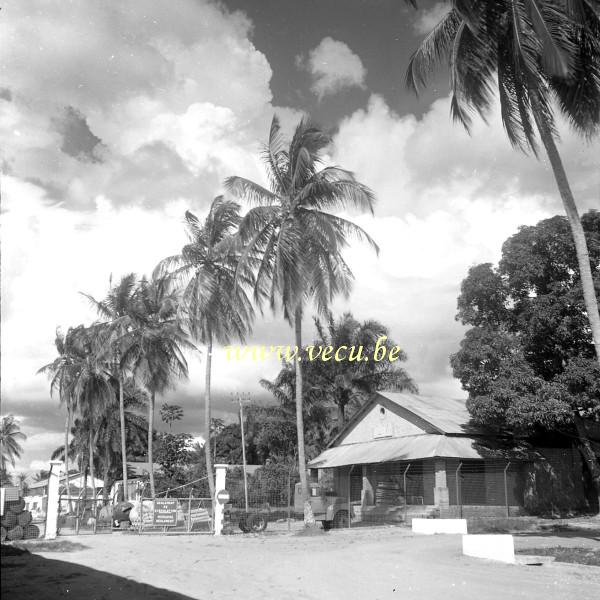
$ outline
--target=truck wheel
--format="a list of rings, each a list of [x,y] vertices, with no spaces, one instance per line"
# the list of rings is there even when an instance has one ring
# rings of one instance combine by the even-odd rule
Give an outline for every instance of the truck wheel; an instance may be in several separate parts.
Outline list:
[[[346,510],[341,510],[336,513],[334,518],[333,525],[336,528],[347,528],[349,524],[348,513]]]
[[[245,513],[240,516],[239,521],[239,526],[240,530],[244,533],[249,533],[251,530],[249,523],[250,519],[250,515],[249,515]]]
[[[329,520],[323,520],[322,522],[322,526],[325,531],[329,531],[333,526],[333,521]]]
[[[260,514],[254,514],[249,517],[247,522],[249,527],[251,531],[256,533],[264,531],[267,527],[268,522],[265,516]]]

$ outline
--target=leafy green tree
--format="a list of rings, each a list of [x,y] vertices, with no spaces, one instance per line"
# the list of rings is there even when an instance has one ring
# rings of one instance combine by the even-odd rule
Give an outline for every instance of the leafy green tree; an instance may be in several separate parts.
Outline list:
[[[335,215],[332,211],[354,207],[372,212],[374,201],[373,193],[354,178],[353,174],[338,167],[322,167],[322,154],[331,141],[327,135],[304,119],[299,123],[289,144],[284,140],[278,118],[273,117],[268,142],[263,151],[263,157],[270,183],[270,190],[242,177],[228,177],[225,187],[235,196],[244,199],[254,206],[247,212],[239,226],[239,238],[243,248],[240,264],[255,267],[254,298],[260,304],[266,299],[273,310],[281,306],[285,319],[294,327],[296,347],[302,348],[302,316],[308,304],[312,301],[320,314],[325,314],[333,298],[339,294],[348,295],[351,285],[352,274],[342,255],[350,236],[367,241],[376,246],[369,236],[354,223]],[[305,521],[312,524],[314,520],[308,499],[302,402],[303,398],[302,367],[296,355],[296,409],[299,467],[305,504]]]
[[[578,132],[590,137],[597,132],[600,121],[600,13],[596,0],[563,1],[549,0],[487,0],[476,2],[452,2],[450,10],[425,39],[410,60],[406,77],[408,86],[416,91],[426,83],[428,75],[441,63],[449,62],[452,97],[451,110],[454,118],[469,129],[472,111],[476,112],[484,118],[492,103],[493,91],[497,86],[503,124],[512,145],[526,152],[537,154],[536,128],[551,165],[567,216],[577,258],[577,271],[582,285],[586,311],[594,342],[596,358],[600,364],[600,317],[597,298],[594,288],[593,264],[575,200],[556,144],[557,136],[554,115],[555,104]]]
[[[0,469],[5,470],[8,463],[15,467],[15,459],[20,458],[22,451],[21,442],[26,440],[26,435],[21,432],[19,421],[12,415],[3,416],[0,422],[0,458],[1,462]]]
[[[473,328],[467,331],[458,352],[450,358],[454,373],[469,393],[468,407],[474,420],[489,427],[521,434],[572,430],[600,495],[600,476],[599,451],[590,439],[590,432],[600,425],[600,367],[596,361],[593,341],[586,317],[575,249],[566,218],[557,216],[530,227],[523,227],[503,244],[502,258],[497,268],[484,263],[471,268],[461,287],[457,318]],[[582,217],[592,261],[600,266],[600,212],[590,211]],[[600,269],[595,270],[595,287],[600,290]]]
[[[173,478],[177,471],[189,463],[191,458],[189,448],[192,439],[192,435],[185,433],[175,434],[169,433],[160,433],[156,442],[156,459],[167,476]]]
[[[254,314],[253,308],[245,290],[251,279],[247,269],[238,269],[239,249],[234,235],[240,222],[239,205],[220,196],[213,200],[208,214],[203,222],[190,212],[185,215],[188,240],[180,254],[163,260],[156,269],[156,273],[169,275],[175,284],[184,286],[182,308],[186,324],[194,340],[206,346],[204,416],[205,460],[211,498],[215,494],[210,445],[212,351],[214,342],[226,344],[235,339],[243,341],[250,329]],[[236,272],[239,276],[236,282]]]

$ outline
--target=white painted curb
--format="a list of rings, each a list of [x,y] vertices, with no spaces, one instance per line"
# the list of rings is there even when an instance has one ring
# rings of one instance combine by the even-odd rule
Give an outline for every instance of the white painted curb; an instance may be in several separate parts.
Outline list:
[[[514,544],[514,540],[512,535],[500,534],[470,534],[468,535],[463,535],[463,554],[469,556],[499,561],[509,563],[515,563]]]
[[[412,521],[412,532],[429,535],[436,534],[467,534],[467,523],[466,519],[434,519],[414,518]]]

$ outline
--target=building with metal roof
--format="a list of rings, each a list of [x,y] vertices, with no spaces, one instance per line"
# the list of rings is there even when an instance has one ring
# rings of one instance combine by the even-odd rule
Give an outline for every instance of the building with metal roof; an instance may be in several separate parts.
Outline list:
[[[544,476],[539,462],[548,459],[541,450],[521,441],[491,433],[471,423],[465,400],[429,397],[409,393],[379,392],[358,411],[323,452],[307,465],[320,481],[329,481],[329,490],[334,489],[338,495],[346,496],[355,513],[374,520],[405,519],[408,513],[450,517],[495,515],[501,516],[522,514],[531,508],[537,496],[546,490],[536,490]],[[568,501],[576,503],[584,497],[581,475],[581,458],[572,447],[545,452],[553,457],[555,474],[559,472]],[[580,474],[569,479],[568,472]]]

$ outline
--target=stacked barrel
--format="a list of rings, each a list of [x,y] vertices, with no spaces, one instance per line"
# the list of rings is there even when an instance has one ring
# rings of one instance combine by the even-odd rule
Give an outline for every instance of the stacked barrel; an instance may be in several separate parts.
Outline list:
[[[34,539],[39,537],[40,533],[39,528],[31,523],[32,519],[31,511],[25,510],[25,502],[22,497],[17,500],[7,501],[5,505],[5,513],[0,521],[1,527],[1,541],[9,540],[11,541],[23,539]]]

